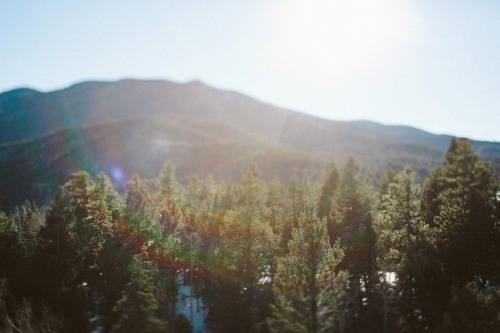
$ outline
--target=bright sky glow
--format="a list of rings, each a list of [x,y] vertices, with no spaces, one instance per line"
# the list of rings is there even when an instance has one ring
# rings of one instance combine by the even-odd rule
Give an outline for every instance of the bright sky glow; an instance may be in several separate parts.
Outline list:
[[[398,43],[411,41],[414,37],[412,30],[415,19],[410,12],[409,3],[405,0],[381,0],[377,1],[365,0],[294,0],[284,3],[276,18],[276,29],[270,54],[270,58],[274,65],[285,71],[300,71],[304,76],[313,75],[313,80],[322,80],[321,76],[326,76],[332,79],[338,77],[355,76],[375,65]]]
[[[459,1],[443,0],[214,0],[206,1],[178,0],[91,0],[83,1],[61,0],[33,1],[3,0],[0,4],[0,92],[19,87],[30,87],[43,91],[58,89],[89,79],[114,80],[123,78],[164,79],[182,82],[197,79],[217,88],[235,90],[272,104],[334,120],[371,120],[386,124],[404,124],[430,131],[481,140],[500,141],[500,1],[482,0]]]

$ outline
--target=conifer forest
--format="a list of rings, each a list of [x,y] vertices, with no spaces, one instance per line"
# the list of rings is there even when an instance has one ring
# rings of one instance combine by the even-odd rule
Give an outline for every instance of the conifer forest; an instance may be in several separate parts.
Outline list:
[[[412,168],[388,170],[378,186],[369,185],[354,158],[343,165],[330,164],[319,182],[306,176],[282,180],[265,181],[256,163],[249,165],[238,182],[216,181],[210,176],[201,179],[194,175],[187,181],[177,180],[174,163],[167,161],[152,180],[133,175],[123,191],[118,191],[105,173],[92,177],[85,171],[76,172],[61,186],[49,206],[39,206],[30,200],[10,211],[0,211],[0,332],[384,332],[500,332],[500,198],[499,183],[485,162],[480,162],[468,139],[452,139],[442,166],[431,171],[423,183],[416,181]]]

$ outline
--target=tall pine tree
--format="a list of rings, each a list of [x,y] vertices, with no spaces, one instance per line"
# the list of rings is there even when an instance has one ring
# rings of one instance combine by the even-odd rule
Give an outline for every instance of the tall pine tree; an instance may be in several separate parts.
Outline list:
[[[444,165],[431,173],[425,183],[420,204],[425,223],[429,226],[434,237],[429,240],[435,247],[434,257],[437,263],[425,271],[427,281],[436,281],[433,285],[428,284],[427,292],[429,299],[427,303],[426,312],[435,326],[442,321],[442,315],[451,297],[453,288],[458,288],[468,282],[479,279],[486,282],[490,278],[500,276],[500,272],[497,265],[500,241],[499,231],[494,202],[498,186],[493,176],[487,168],[487,164],[478,160],[478,156],[474,153],[471,142],[466,139],[452,139]]]
[[[335,285],[339,280],[329,278],[335,276],[335,270],[343,254],[338,245],[331,247],[329,242],[326,225],[326,219],[318,219],[316,211],[309,205],[299,219],[299,226],[293,230],[292,237],[288,243],[289,253],[285,256],[279,259],[273,283],[273,289],[275,297],[275,303],[272,307],[272,316],[269,320],[269,327],[272,332],[317,332],[330,330],[334,327],[335,319],[331,316],[337,312],[335,308],[338,304],[333,297],[337,289]],[[322,312],[330,314],[322,317]]]

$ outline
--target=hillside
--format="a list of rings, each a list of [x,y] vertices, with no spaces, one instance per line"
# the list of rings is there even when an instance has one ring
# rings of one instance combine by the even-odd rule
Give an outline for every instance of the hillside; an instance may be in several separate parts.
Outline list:
[[[411,165],[416,169],[421,181],[429,170],[441,164],[451,137],[446,135],[434,135],[414,128],[401,126],[386,126],[366,121],[344,122],[325,120],[266,104],[236,92],[217,90],[197,81],[184,84],[162,81],[121,80],[116,82],[83,82],[61,90],[44,93],[25,88],[0,93],[0,185],[3,190],[0,200],[1,209],[10,209],[26,198],[45,203],[52,198],[58,185],[65,181],[72,172],[82,169],[95,173],[103,171],[114,177],[115,182],[123,187],[126,180],[135,172],[146,178],[155,176],[165,160],[170,159],[177,165],[179,177],[184,180],[193,173],[203,177],[210,172],[216,179],[238,180],[248,164],[255,162],[268,178],[276,177],[286,181],[293,175],[300,177],[305,169],[312,178],[319,178],[326,164],[334,160],[340,167],[351,155],[368,174],[372,176],[371,183],[375,184],[386,169]],[[484,160],[490,161],[497,175],[500,168],[500,143],[476,142],[474,147]]]

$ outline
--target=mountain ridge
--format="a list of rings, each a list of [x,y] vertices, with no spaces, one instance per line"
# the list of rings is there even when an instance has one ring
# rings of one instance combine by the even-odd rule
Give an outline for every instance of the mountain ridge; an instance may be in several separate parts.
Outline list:
[[[201,90],[215,92],[222,96],[226,103],[230,103],[234,96],[245,99],[246,103],[263,105],[267,108],[284,111],[286,113],[294,113],[299,114],[311,119],[344,125],[347,124],[360,125],[364,128],[372,128],[378,131],[384,132],[389,131],[393,132],[401,130],[407,134],[412,131],[419,135],[428,135],[445,139],[447,145],[452,135],[442,134],[434,134],[418,128],[406,125],[386,125],[371,121],[362,120],[344,121],[332,120],[308,115],[299,111],[288,110],[268,103],[264,103],[248,96],[232,90],[224,90],[210,87],[199,80],[194,80],[183,83],[177,83],[165,80],[146,80],[123,79],[116,81],[85,81],[79,82],[64,88],[47,92],[43,92],[30,88],[21,87],[8,91],[0,93],[0,108],[4,109],[2,104],[8,95],[13,95],[18,98],[38,98],[42,95],[48,98],[56,97],[60,100],[66,99],[72,95],[86,95],[87,98],[92,97],[98,91],[114,86],[122,86],[121,88],[132,85],[137,95],[144,93],[144,88],[148,88],[148,93],[151,93],[151,87],[156,86],[156,91],[164,87],[163,91],[174,88],[178,92],[179,88],[186,87],[197,92]],[[85,123],[93,123],[92,119],[85,119]],[[492,142],[490,141],[482,141],[471,139],[476,142]],[[65,99],[58,96],[65,94]],[[95,121],[102,121],[102,119],[94,120]],[[27,106],[31,108],[32,104]],[[74,105],[66,105],[70,107]]]
[[[103,171],[109,174],[118,167],[125,178],[136,172],[145,177],[153,177],[166,159],[170,159],[177,165],[180,178],[184,179],[193,174],[204,175],[211,173],[218,179],[237,180],[247,164],[257,162],[266,175],[286,181],[293,175],[300,176],[306,169],[311,177],[321,177],[322,171],[330,161],[342,165],[351,156],[373,177],[372,184],[376,184],[385,170],[410,165],[415,169],[420,180],[433,168],[441,164],[452,136],[432,134],[410,126],[386,125],[368,121],[333,121],[274,106],[237,92],[212,88],[199,81],[192,81],[181,84],[162,80],[140,80],[124,79],[117,81],[84,81],[59,90],[44,93],[28,88],[19,88],[0,94],[0,170],[0,187],[9,189],[18,182],[24,190],[15,195],[0,194],[0,206],[10,209],[22,199],[38,199],[46,203],[66,176],[79,169],[87,169],[93,174]],[[500,168],[500,142],[474,142],[474,147],[482,159],[489,162],[498,176]],[[24,198],[21,192],[28,193]]]

